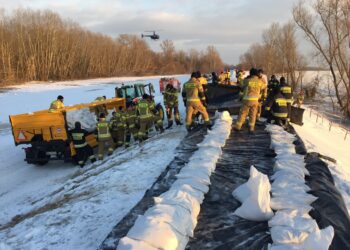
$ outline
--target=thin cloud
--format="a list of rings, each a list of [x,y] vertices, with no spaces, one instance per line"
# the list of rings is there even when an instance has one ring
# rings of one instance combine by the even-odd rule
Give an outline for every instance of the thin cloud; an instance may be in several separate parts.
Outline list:
[[[33,0],[0,0],[0,4],[10,11],[17,8],[50,9],[58,13],[65,18],[69,18],[90,30],[115,37],[121,34],[135,34],[139,35],[146,30],[158,30],[162,39],[172,39],[178,49],[188,50],[191,48],[204,49],[209,45],[215,45],[224,61],[228,63],[238,63],[239,57],[252,43],[260,41],[262,31],[267,28],[273,22],[287,22],[291,17],[291,6],[298,0],[214,0],[187,0],[167,1],[155,0],[151,1],[133,0],[65,0],[55,1]],[[147,40],[152,48],[159,50],[159,42]]]

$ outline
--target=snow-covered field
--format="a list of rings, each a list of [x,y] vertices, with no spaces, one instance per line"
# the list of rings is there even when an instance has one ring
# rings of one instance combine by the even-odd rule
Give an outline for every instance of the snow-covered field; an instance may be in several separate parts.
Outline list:
[[[24,161],[24,153],[22,147],[15,147],[8,120],[8,115],[29,112],[48,108],[50,103],[60,94],[64,96],[66,105],[92,101],[98,96],[114,97],[114,87],[122,83],[137,80],[147,83],[152,81],[156,90],[156,102],[163,102],[158,85],[159,77],[150,77],[138,78],[113,78],[53,83],[35,83],[16,87],[8,92],[0,93],[0,104],[2,108],[0,116],[0,249],[96,249],[117,222],[122,219],[139,200],[173,158],[175,153],[175,148],[186,134],[184,126],[171,129],[140,146],[136,145],[126,150],[117,150],[113,156],[95,164],[88,165],[82,171],[73,165],[57,161],[41,167],[29,165]],[[328,122],[319,120],[309,114],[308,109],[304,116],[304,126],[294,126],[297,132],[302,138],[309,152],[315,151],[338,160],[336,164],[329,162],[330,169],[350,213],[350,135],[344,141],[345,131],[335,126],[329,131]],[[183,83],[190,76],[176,76]],[[180,100],[180,111],[184,119],[184,108]]]
[[[96,249],[112,228],[143,196],[145,191],[150,187],[174,156],[176,147],[186,133],[184,127],[178,127],[152,139],[141,146],[134,146],[124,151],[118,150],[102,164],[98,162],[87,166],[82,172],[74,166],[61,161],[52,162],[42,167],[28,165],[24,160],[24,153],[21,147],[15,147],[8,122],[8,115],[34,111],[48,108],[50,102],[60,94],[64,96],[66,105],[92,101],[98,96],[105,95],[109,97],[114,97],[114,87],[122,82],[132,81],[137,79],[145,83],[152,82],[156,90],[156,102],[162,102],[162,96],[159,92],[158,82],[160,77],[147,77],[145,78],[117,78],[77,81],[45,84],[33,84],[21,86],[5,93],[0,93],[0,103],[4,108],[0,115],[1,126],[0,141],[0,228],[6,228],[0,230],[0,249]],[[189,76],[177,76],[182,83],[187,80]],[[180,106],[180,111],[184,113],[184,107]],[[11,221],[16,216],[15,220]]]
[[[331,173],[332,173],[337,187],[341,193],[347,206],[348,211],[350,215],[350,134],[345,139],[346,131],[342,128],[334,124],[329,131],[330,122],[324,118],[325,119],[317,118],[317,113],[315,110],[311,110],[311,117],[310,114],[310,109],[306,109],[304,115],[304,126],[293,125],[293,126],[298,134],[304,142],[308,152],[317,152],[323,155],[336,159],[337,163],[328,162]]]

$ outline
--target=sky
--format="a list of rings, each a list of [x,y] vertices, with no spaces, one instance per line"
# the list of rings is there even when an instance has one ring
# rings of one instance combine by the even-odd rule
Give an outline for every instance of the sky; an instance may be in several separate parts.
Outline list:
[[[209,45],[214,45],[219,52],[224,62],[230,64],[235,64],[239,62],[239,56],[245,52],[252,43],[260,42],[262,31],[268,28],[272,22],[284,23],[292,19],[291,8],[298,0],[172,0],[53,0],[0,0],[0,6],[8,13],[17,8],[44,9],[49,9],[58,13],[63,17],[73,20],[89,30],[116,37],[120,34],[134,34],[139,35],[148,30],[157,30],[160,36],[160,41],[147,40],[152,49],[159,51],[161,40],[169,39],[173,41],[176,48],[187,51],[192,48],[203,50]]]

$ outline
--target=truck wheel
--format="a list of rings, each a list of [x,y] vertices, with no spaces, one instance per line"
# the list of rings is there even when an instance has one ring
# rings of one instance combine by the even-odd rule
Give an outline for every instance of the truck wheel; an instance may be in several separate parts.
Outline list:
[[[28,164],[40,165],[44,165],[48,163],[49,159],[49,156],[47,156],[45,151],[38,150],[34,148],[27,148],[25,149],[26,155],[26,160]]]
[[[159,102],[156,106],[157,111],[158,111],[162,121],[164,121],[165,115],[164,109],[163,108],[161,104]]]

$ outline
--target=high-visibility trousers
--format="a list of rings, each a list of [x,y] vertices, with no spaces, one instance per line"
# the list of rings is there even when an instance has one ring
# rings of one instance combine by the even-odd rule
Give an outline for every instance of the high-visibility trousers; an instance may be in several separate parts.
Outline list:
[[[239,116],[236,123],[235,127],[240,130],[242,126],[245,122],[246,120],[246,118],[249,114],[249,129],[250,131],[254,131],[257,115],[258,110],[258,106],[259,106],[258,102],[244,101],[243,100],[243,104],[240,110]]]
[[[113,141],[112,137],[109,137],[105,138],[98,138],[98,159],[101,160],[103,159],[106,149],[107,148],[108,155],[111,155],[113,153],[115,146],[114,142]]]
[[[120,146],[124,145],[125,139],[126,129],[123,127],[117,129],[112,131],[111,133],[113,140],[116,145],[116,146]]]
[[[200,101],[188,101],[186,105],[186,127],[190,127],[192,124],[192,118],[194,113],[197,112],[201,113],[204,121],[207,123],[209,122],[209,117],[208,113],[206,109]]]
[[[139,119],[139,124],[138,139],[141,140],[147,139],[148,135],[148,130],[151,128],[154,121],[154,120],[153,116],[143,117],[141,116]]]
[[[168,121],[172,121],[174,120],[174,116],[175,116],[175,120],[176,122],[180,122],[180,115],[179,111],[178,106],[172,106],[170,105],[166,107],[166,112]]]

